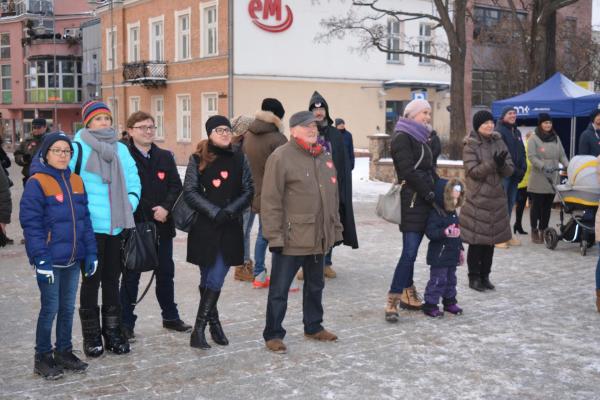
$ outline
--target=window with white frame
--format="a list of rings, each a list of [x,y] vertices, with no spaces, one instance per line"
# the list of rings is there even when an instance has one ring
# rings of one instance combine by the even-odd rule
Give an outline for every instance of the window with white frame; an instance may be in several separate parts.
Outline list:
[[[155,120],[156,130],[155,138],[160,140],[164,139],[164,96],[152,96],[152,113]]]
[[[188,8],[188,10],[176,13],[176,60],[186,60],[191,58],[190,49],[190,13]]]
[[[113,119],[113,125],[115,125],[116,121],[118,121],[119,112],[119,108],[118,97],[110,97],[108,98],[108,102],[107,104],[111,112]]]
[[[427,54],[427,55],[431,54],[432,28],[430,24],[424,23],[419,24],[419,52],[423,54]],[[432,60],[428,57],[420,56],[419,61],[420,64],[431,64]]]
[[[393,19],[388,20],[387,29],[388,38],[387,43],[389,50],[394,51],[398,51],[403,49],[402,42],[403,28],[404,30],[403,22]],[[403,54],[394,53],[390,52],[391,53],[387,53],[387,63],[403,63]]]
[[[207,119],[212,116],[218,114],[218,93],[204,93],[202,96],[202,123],[203,127]]]
[[[116,69],[117,63],[117,53],[116,49],[117,43],[117,31],[115,26],[106,30],[106,69],[111,70]]]
[[[140,110],[140,97],[138,96],[133,96],[129,97],[129,110],[130,114],[136,112]]]
[[[140,27],[139,22],[134,24],[128,24],[128,62],[136,62],[140,60]]]
[[[152,61],[165,61],[164,52],[164,20],[162,16],[161,17],[153,18],[149,20],[150,33],[150,49],[149,54]]]
[[[201,29],[202,46],[201,53],[203,57],[214,56],[218,54],[218,46],[217,35],[218,31],[217,8],[216,2],[213,2],[201,5],[202,20]]]
[[[177,139],[180,141],[191,141],[191,95],[177,95]]]
[[[0,36],[0,59],[10,59],[11,55],[10,48],[10,34],[8,33],[1,33]]]

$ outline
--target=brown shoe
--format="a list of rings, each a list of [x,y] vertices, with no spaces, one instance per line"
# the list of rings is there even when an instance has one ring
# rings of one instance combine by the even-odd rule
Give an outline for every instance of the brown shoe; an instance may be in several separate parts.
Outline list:
[[[521,241],[517,238],[513,236],[508,242],[509,246],[521,246]]]
[[[303,274],[303,268],[301,267],[298,272],[296,277],[297,277],[298,280],[302,281],[304,279]]]
[[[600,314],[600,289],[596,289],[596,304],[597,310]]]
[[[537,244],[543,244],[543,236],[542,232],[537,229],[532,229],[531,235],[531,239],[532,243]]]
[[[277,338],[275,339],[267,340],[265,344],[266,344],[267,349],[275,353],[280,354],[284,354],[287,352],[287,348],[283,342],[282,339]]]
[[[400,306],[402,309],[415,310],[422,310],[422,300],[416,289],[414,285],[408,288],[405,288],[400,296]]]
[[[398,305],[400,301],[401,295],[400,293],[388,293],[387,298],[385,309],[385,320],[389,322],[397,322],[399,317],[398,310]]]
[[[253,282],[254,278],[253,267],[253,263],[250,259],[249,261],[243,262],[245,263],[241,266],[236,267],[235,270],[234,279],[237,280],[242,281]]]
[[[304,336],[308,338],[320,341],[335,341],[339,338],[336,335],[330,332],[325,329],[322,330],[314,334],[309,334],[305,333]]]
[[[495,248],[504,249],[508,249],[509,247],[509,241],[506,242],[495,244]]]
[[[324,267],[324,276],[327,278],[336,278],[337,274],[334,270],[333,270],[331,265],[328,265]]]

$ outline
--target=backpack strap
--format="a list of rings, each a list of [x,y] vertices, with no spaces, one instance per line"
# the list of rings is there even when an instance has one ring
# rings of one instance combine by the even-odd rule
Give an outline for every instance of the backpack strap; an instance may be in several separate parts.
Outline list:
[[[77,156],[74,173],[78,175],[80,175],[82,160],[82,146],[79,142],[75,141],[71,142],[77,147]]]

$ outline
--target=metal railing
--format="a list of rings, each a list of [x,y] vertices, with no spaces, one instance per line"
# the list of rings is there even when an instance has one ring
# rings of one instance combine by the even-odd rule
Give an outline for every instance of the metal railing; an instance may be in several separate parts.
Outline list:
[[[162,61],[137,61],[139,62],[123,63],[123,76],[124,82],[128,82],[134,84],[139,84],[148,87],[157,87],[166,85],[167,77],[167,63]]]

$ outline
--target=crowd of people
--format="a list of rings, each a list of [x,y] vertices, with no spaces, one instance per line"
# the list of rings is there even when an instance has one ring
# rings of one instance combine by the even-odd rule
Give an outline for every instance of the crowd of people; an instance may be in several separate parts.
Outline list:
[[[322,297],[326,278],[335,278],[332,249],[341,245],[359,248],[352,201],[353,142],[343,119],[332,120],[327,100],[315,90],[306,109],[289,116],[289,141],[285,134],[283,103],[274,98],[265,98],[254,117],[239,116],[232,121],[221,115],[210,116],[205,124],[206,139],[201,140],[190,157],[182,184],[172,152],[154,144],[156,125],[153,116],[141,110],[129,115],[124,133],[116,134],[110,109],[101,101],[90,101],[82,107],[83,128],[72,139],[60,132],[47,133],[45,120],[34,119],[32,137],[21,144],[15,153],[15,162],[23,167],[24,190],[19,213],[28,260],[35,268],[41,302],[36,331],[34,371],[46,379],[59,379],[65,371],[84,372],[89,365],[74,355],[71,334],[77,292],[81,273],[79,308],[84,353],[90,360],[107,351],[119,355],[131,352],[130,343],[135,341],[136,303],[141,273],[123,270],[121,253],[123,233],[135,228],[136,223],[152,221],[156,225],[158,262],[155,289],[164,329],[190,334],[190,347],[206,350],[212,348],[205,332],[208,326],[212,342],[223,347],[230,344],[219,318],[218,305],[226,276],[232,266],[237,280],[250,282],[255,289],[268,289],[264,334],[265,348],[276,353],[286,353],[284,321],[289,293],[299,290],[296,281],[303,281],[303,334],[309,339],[328,342],[337,340],[337,335],[324,327]],[[435,170],[442,146],[431,127],[431,106],[425,99],[408,102],[396,124],[390,148],[400,191],[402,251],[394,271],[384,307],[385,320],[392,323],[400,321],[399,309],[418,310],[433,318],[463,314],[457,299],[457,266],[467,263],[469,288],[482,293],[496,288],[490,279],[495,249],[521,245],[515,234],[526,234],[521,221],[526,202],[530,203],[531,243],[540,244],[549,221],[559,166],[566,167],[569,162],[549,115],[540,113],[535,131],[525,141],[516,126],[516,109],[506,107],[496,124],[490,111],[478,111],[472,118],[472,131],[464,138],[464,180],[440,178]],[[193,326],[182,320],[175,302],[173,244],[176,233],[172,211],[180,196],[195,215],[187,237],[187,262],[199,266],[199,303]],[[9,243],[5,227],[11,216],[9,157],[0,152],[0,247]],[[414,282],[414,266],[424,235],[429,239],[426,260],[431,272],[422,299]],[[600,152],[600,111],[596,111],[580,142],[580,151]],[[258,230],[252,258],[249,233],[258,216]],[[600,259],[597,270],[597,306],[600,313]],[[267,249],[272,253],[270,271],[265,262]],[[54,319],[56,323],[56,341],[53,347],[51,340]],[[511,233],[511,215],[516,203],[516,219]]]

